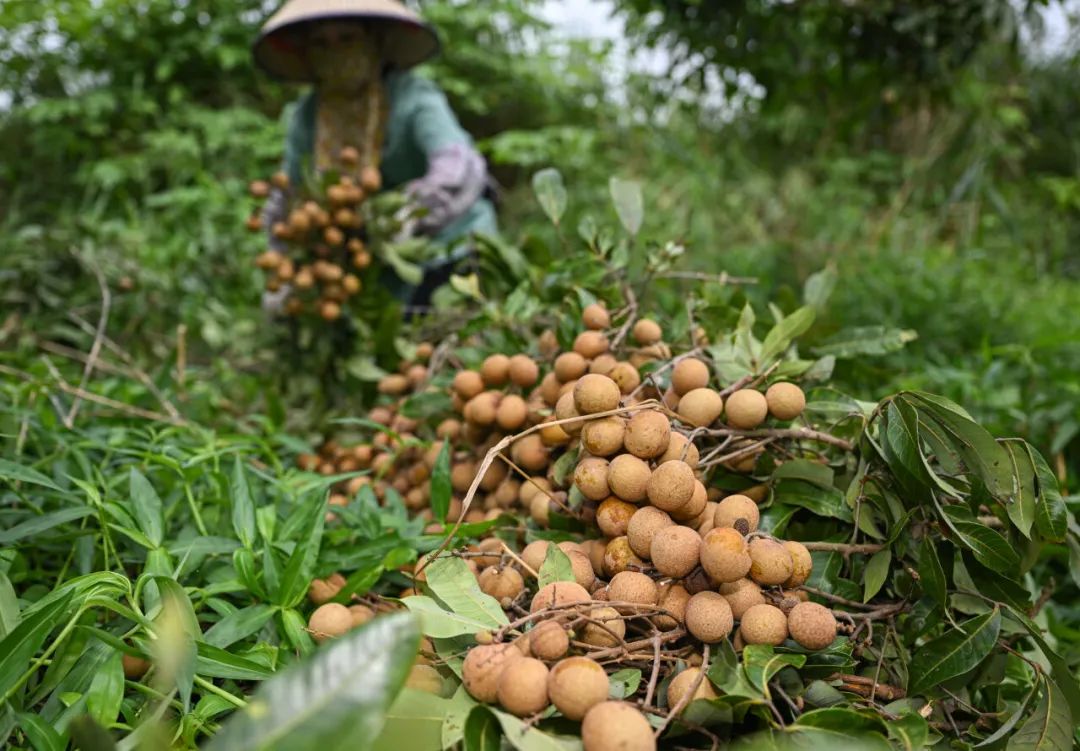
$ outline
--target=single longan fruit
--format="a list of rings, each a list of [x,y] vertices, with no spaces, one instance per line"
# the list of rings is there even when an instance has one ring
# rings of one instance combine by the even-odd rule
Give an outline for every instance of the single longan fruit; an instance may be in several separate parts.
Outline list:
[[[745,538],[732,528],[714,528],[703,537],[700,554],[702,568],[711,579],[719,583],[733,582],[745,577],[750,570],[753,563]]]
[[[495,421],[502,430],[509,432],[516,432],[524,426],[528,416],[528,408],[524,398],[515,394],[510,394],[503,397],[496,410]]]
[[[259,198],[264,198],[268,196],[270,191],[270,185],[268,182],[261,180],[251,181],[249,185],[249,193],[252,197]]]
[[[468,652],[462,666],[462,681],[468,693],[477,701],[491,703],[496,701],[499,678],[508,665],[518,660],[525,659],[521,652],[513,643],[499,643],[476,646]]]
[[[609,342],[606,336],[599,331],[590,330],[581,333],[576,337],[572,349],[587,359],[592,359],[601,355],[607,352],[609,347]]]
[[[633,603],[648,606],[655,605],[658,597],[657,585],[648,575],[635,571],[625,570],[614,575],[608,586],[609,601],[618,602]],[[627,612],[638,612],[639,609],[627,608]]]
[[[685,610],[691,595],[681,584],[669,583],[660,586],[657,604],[658,609],[668,611],[669,614],[654,616],[653,621],[657,628],[663,631],[670,631],[682,625],[685,619]]]
[[[360,177],[360,187],[367,193],[374,193],[380,190],[382,185],[382,179],[380,171],[374,166],[368,165],[361,170]]]
[[[552,510],[552,499],[541,495],[535,495],[529,505],[529,515],[536,524],[543,528],[547,528],[550,523],[550,514]]]
[[[595,575],[599,576],[605,574],[603,564],[607,543],[607,539],[591,539],[585,540],[582,544],[582,548],[585,554],[589,559]],[[594,581],[594,587],[598,583]]]
[[[529,657],[523,657],[505,666],[497,682],[496,698],[502,707],[516,716],[523,717],[538,713],[549,705],[547,688],[548,668],[541,660]]]
[[[590,610],[586,614],[593,622],[586,622],[581,630],[580,641],[595,647],[613,647],[620,644],[626,633],[626,625],[620,614],[614,607],[601,607]]]
[[[641,377],[639,372],[635,366],[628,362],[621,361],[616,363],[607,374],[618,386],[622,394],[627,395],[633,392],[641,383]]]
[[[671,436],[670,421],[665,415],[652,409],[635,413],[627,423],[624,443],[627,451],[637,457],[648,460],[657,458],[666,451],[670,443]]]
[[[453,390],[464,400],[469,400],[481,393],[484,388],[484,383],[482,377],[478,372],[470,370],[462,370],[455,374],[452,384]]]
[[[490,387],[501,386],[505,384],[509,375],[509,358],[506,354],[497,353],[486,358],[482,363],[480,369],[481,377],[485,384]]]
[[[480,590],[501,602],[503,598],[515,599],[524,589],[524,582],[522,576],[516,569],[509,567],[501,569],[493,565],[483,569],[478,578]]]
[[[795,589],[803,585],[807,580],[812,572],[813,564],[812,557],[809,551],[802,543],[795,541],[784,541],[783,546],[788,552],[792,560],[792,572],[790,576],[782,585],[788,589]]]
[[[483,427],[489,427],[494,424],[501,395],[497,392],[487,391],[479,394],[468,400],[463,410],[463,414],[467,421]]]
[[[781,589],[779,593],[781,600],[775,604],[786,614],[789,614],[794,607],[801,602],[809,602],[809,595],[805,590],[797,589],[798,590]]]
[[[746,577],[733,582],[726,583],[719,585],[719,592],[728,602],[735,619],[741,619],[744,613],[754,605],[766,604],[766,600],[759,585]]]
[[[759,644],[776,646],[783,643],[788,635],[787,616],[778,608],[770,604],[756,604],[747,609],[741,619],[739,631],[745,644]]]
[[[623,536],[609,541],[605,548],[602,568],[607,576],[612,577],[627,570],[631,567],[642,567],[643,561],[631,550],[627,537]]]
[[[584,751],[655,751],[657,746],[653,734],[653,728],[643,714],[633,705],[620,701],[605,701],[592,708],[584,718],[581,731]]]
[[[700,460],[700,454],[698,448],[683,434],[671,431],[669,443],[666,449],[656,460],[658,464],[676,460],[683,461],[696,470]]]
[[[319,313],[322,318],[327,321],[330,322],[337,320],[341,315],[341,308],[339,304],[335,302],[327,300],[323,300],[319,306]]]
[[[587,499],[597,501],[605,500],[609,494],[609,462],[605,459],[598,457],[586,457],[579,462],[574,471],[574,484]]]
[[[379,393],[398,396],[405,393],[409,388],[409,383],[406,376],[398,374],[390,374],[380,379],[377,385]]]
[[[569,420],[568,422],[560,422],[559,427],[570,436],[577,436],[582,432],[586,421],[583,419],[572,419],[579,418],[581,413],[577,410],[573,393],[568,393],[559,397],[555,405],[555,416],[558,421]]]
[[[571,563],[571,567],[576,583],[587,589],[591,588],[595,582],[596,576],[589,557],[583,552],[579,550],[571,550],[566,552],[567,557]]]
[[[659,465],[652,473],[648,481],[647,490],[647,495],[651,504],[669,513],[682,507],[690,501],[694,493],[696,480],[693,470],[684,462],[676,460]]]
[[[534,476],[521,483],[518,499],[523,506],[527,506],[532,500],[534,496],[538,494],[547,496],[552,493],[553,489],[550,482],[546,477],[538,476]]]
[[[837,636],[837,625],[836,620],[832,612],[820,604],[812,602],[802,602],[794,606],[788,616],[788,628],[793,639],[801,646],[807,649],[816,650],[824,649],[830,646]]]
[[[309,586],[308,595],[310,601],[317,606],[325,603],[334,598],[341,590],[347,581],[339,574],[334,574],[325,580],[319,579],[314,579]]]
[[[550,407],[555,407],[561,396],[561,383],[553,370],[545,375],[541,382],[538,390],[544,404]]]
[[[532,655],[542,660],[553,661],[562,658],[569,649],[569,637],[564,627],[555,621],[543,621],[528,632],[530,650]]]
[[[696,527],[694,522],[706,509],[708,496],[707,491],[704,486],[699,480],[695,479],[694,486],[694,491],[690,501],[682,507],[671,512],[672,518],[689,526]]]
[[[596,303],[592,303],[584,308],[582,316],[582,322],[588,329],[595,330],[600,330],[610,327],[610,315],[603,305]]]
[[[576,656],[562,659],[551,668],[547,683],[549,697],[557,709],[568,719],[579,722],[592,707],[606,700],[609,694],[609,682],[606,672],[598,663],[587,657]]]
[[[738,494],[733,494],[721,500],[717,505],[714,515],[714,527],[732,527],[744,535],[757,531],[760,521],[760,512],[756,503],[746,496]]]
[[[597,526],[606,537],[611,538],[626,535],[631,519],[639,509],[635,505],[612,496],[604,500],[597,509],[596,516]]]
[[[769,413],[777,419],[786,421],[795,419],[804,411],[806,404],[806,398],[802,389],[797,385],[786,382],[778,382],[771,385],[766,391],[765,396]]]
[[[704,591],[691,596],[687,604],[685,614],[686,628],[694,638],[706,643],[715,643],[727,637],[733,628],[733,618],[731,609],[725,598],[716,592]]]
[[[660,341],[662,337],[662,329],[655,321],[645,318],[641,318],[635,323],[632,329],[632,336],[637,343],[644,346],[654,344]]]
[[[609,375],[618,362],[614,356],[608,353],[603,353],[592,359],[589,365],[589,372],[604,375]]]
[[[626,424],[622,418],[615,416],[588,421],[581,430],[581,443],[589,453],[595,456],[607,457],[622,451]]]
[[[562,425],[556,424],[548,424],[541,428],[539,432],[542,442],[547,446],[552,448],[565,445],[569,442],[571,437],[564,429]],[[550,422],[557,418],[552,417],[547,421]]]
[[[139,680],[148,671],[151,666],[151,662],[140,657],[126,654],[122,654],[121,660],[123,672],[126,679],[131,680]]]
[[[452,464],[450,476],[452,488],[456,493],[463,493],[467,492],[477,472],[477,466],[471,461],[456,463]]]
[[[612,459],[608,467],[607,480],[610,491],[623,500],[634,503],[639,503],[647,497],[649,483],[652,473],[647,463],[631,454],[620,454]]]
[[[791,554],[784,546],[775,541],[763,538],[756,538],[749,544],[748,549],[752,564],[749,575],[757,582],[764,585],[773,585],[782,584],[792,576],[794,566]]]
[[[352,616],[347,607],[337,603],[325,603],[316,609],[309,618],[308,629],[315,640],[320,643],[328,639],[340,636],[347,632],[352,626]]]
[[[764,395],[753,389],[740,389],[731,394],[728,398],[725,408],[726,417],[728,424],[735,428],[749,430],[758,427],[766,418],[768,411],[767,401]]]
[[[569,603],[588,602],[592,599],[586,589],[575,582],[558,581],[550,583],[541,588],[533,597],[530,607],[530,613],[535,613],[545,608],[564,605]]]
[[[574,405],[578,412],[583,415],[594,414],[616,409],[619,405],[621,393],[616,383],[609,377],[592,373],[581,376],[577,381],[573,390]]]
[[[577,379],[586,374],[588,368],[588,364],[586,360],[579,352],[563,352],[555,359],[553,372],[561,383],[566,383]]]
[[[508,375],[511,382],[522,388],[527,388],[533,386],[537,381],[539,377],[539,369],[537,365],[528,355],[522,354],[517,354],[509,358],[508,367]]]
[[[685,358],[676,363],[672,371],[671,382],[673,390],[680,397],[695,389],[707,387],[710,379],[710,373],[707,365],[701,360],[694,358]]]
[[[653,536],[650,549],[650,558],[655,567],[662,575],[680,579],[687,575],[698,565],[701,540],[700,535],[693,529],[678,524],[659,529]]]
[[[270,180],[271,184],[275,187],[283,190],[288,188],[290,183],[288,175],[283,171],[278,171],[273,174]]]
[[[678,415],[686,423],[695,427],[706,427],[715,422],[722,412],[724,406],[723,399],[717,391],[709,388],[698,388],[688,392],[680,397]]]
[[[697,667],[688,667],[672,679],[668,686],[667,693],[667,701],[669,709],[675,709],[688,693],[702,671]],[[708,678],[703,676],[693,695],[688,698],[683,706],[685,712],[685,708],[691,702],[698,699],[709,699],[716,698],[717,694]]]
[[[646,506],[638,509],[629,520],[626,533],[630,547],[634,554],[646,560],[650,558],[652,542],[658,532],[675,524],[667,513],[653,506]]]
[[[373,619],[376,615],[374,609],[362,604],[353,604],[348,607],[351,618],[351,627],[355,628]]]
[[[521,552],[519,556],[528,567],[538,572],[543,563],[546,558],[548,547],[551,543],[546,540],[535,540],[527,545]]]
[[[522,468],[529,472],[538,472],[547,467],[550,455],[548,449],[543,443],[538,434],[534,433],[523,436],[511,445],[511,458]]]

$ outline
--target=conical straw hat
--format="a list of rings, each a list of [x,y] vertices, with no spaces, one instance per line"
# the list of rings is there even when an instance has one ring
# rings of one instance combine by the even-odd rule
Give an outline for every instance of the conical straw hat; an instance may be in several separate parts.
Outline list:
[[[375,26],[382,37],[384,61],[399,69],[412,67],[435,55],[439,49],[439,40],[433,28],[412,11],[396,0],[288,0],[264,25],[254,45],[253,51],[256,62],[275,77],[292,81],[311,81],[312,77],[303,45],[292,32],[309,23],[330,20],[352,20],[363,21]]]

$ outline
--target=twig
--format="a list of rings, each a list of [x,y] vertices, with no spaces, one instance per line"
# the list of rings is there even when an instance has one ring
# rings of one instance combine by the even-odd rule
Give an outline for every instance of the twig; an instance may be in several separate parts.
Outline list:
[[[906,691],[902,688],[878,682],[874,679],[862,676],[836,673],[830,676],[828,681],[841,681],[840,689],[872,699],[875,695],[886,701],[893,701],[906,697]]]
[[[610,351],[615,351],[625,339],[637,318],[638,304],[636,295],[629,284],[624,284],[623,287],[624,296],[627,301],[627,313],[625,322],[619,328],[609,347]]]
[[[187,352],[187,325],[182,323],[177,326],[176,374],[177,384],[182,393],[185,386],[186,376]]]
[[[873,543],[857,544],[825,542],[804,542],[803,544],[808,551],[831,552],[838,552],[846,555],[853,554],[862,554],[871,555],[885,548],[885,545]]]
[[[757,284],[759,280],[755,277],[745,277],[731,276],[725,271],[718,274],[713,274],[704,272],[688,271],[669,271],[656,274],[656,278],[665,278],[690,280],[711,282],[722,285]]]
[[[66,393],[84,400],[102,405],[111,408],[128,415],[156,421],[180,425],[185,424],[182,419],[178,420],[157,412],[140,408],[79,388],[73,387],[64,380],[51,362],[46,358],[42,358],[45,362],[60,389]]]
[[[757,452],[775,441],[774,437],[753,442],[727,454],[712,458],[707,461],[699,462],[698,466],[702,469],[719,464],[732,461]]]
[[[696,356],[701,353],[701,347],[694,347],[692,350],[677,356],[668,361],[667,363],[648,374],[650,377],[654,377],[672,368],[682,360]],[[631,399],[646,386],[646,382],[642,381],[638,386],[627,395],[626,399]]]
[[[100,354],[109,318],[111,306],[111,295],[106,281],[100,269],[91,264],[91,268],[96,277],[101,295],[101,308],[98,321],[93,340],[78,387],[79,392],[84,390],[88,383]],[[64,419],[64,425],[70,430],[73,426],[82,400],[77,395]]]
[[[758,375],[750,374],[740,379],[719,392],[721,396],[725,399],[731,394],[740,389],[753,386],[761,382],[774,372],[779,366],[781,361],[777,360],[771,365]]]
[[[659,675],[659,668],[661,663],[660,656],[661,643],[656,635],[652,638],[654,660],[651,674],[644,699],[643,706],[650,706],[656,687]]]
[[[845,451],[854,451],[854,445],[847,440],[833,436],[827,433],[806,428],[777,428],[746,430],[742,430],[731,428],[718,428],[704,431],[705,434],[714,437],[723,437],[732,436],[748,438],[767,438],[782,439],[787,438],[816,441],[837,447]]]
[[[680,699],[675,706],[670,708],[668,715],[654,733],[654,738],[658,739],[674,718],[678,716],[691,700],[701,684],[702,680],[705,680],[709,661],[709,646],[706,642],[703,647],[702,663],[697,676],[689,688]]]
[[[531,567],[511,549],[506,544],[506,543],[500,540],[500,542],[505,554],[509,555],[516,562],[525,570],[535,578],[539,579],[539,574]]]
[[[868,611],[876,610],[878,606],[850,600],[828,592],[812,587],[806,585],[802,585],[801,589],[809,593],[827,600],[853,608]]]

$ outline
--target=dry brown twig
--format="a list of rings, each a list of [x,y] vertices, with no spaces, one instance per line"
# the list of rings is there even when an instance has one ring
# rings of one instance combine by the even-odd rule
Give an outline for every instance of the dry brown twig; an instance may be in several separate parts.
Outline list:
[[[101,305],[98,323],[95,329],[94,337],[77,390],[82,392],[86,388],[100,354],[109,318],[111,307],[111,295],[106,281],[100,269],[95,265],[91,264],[91,269],[95,275],[101,296]],[[72,428],[81,404],[81,397],[76,396],[69,410],[64,419],[64,424],[68,429]]]

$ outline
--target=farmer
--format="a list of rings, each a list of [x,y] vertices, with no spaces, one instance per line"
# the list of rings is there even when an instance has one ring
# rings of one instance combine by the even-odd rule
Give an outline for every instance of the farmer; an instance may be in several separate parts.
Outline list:
[[[381,171],[383,187],[402,190],[422,212],[407,227],[409,232],[426,235],[450,250],[448,257],[424,264],[424,278],[416,288],[395,277],[386,280],[396,296],[409,306],[428,306],[433,289],[448,280],[456,264],[472,252],[466,239],[474,230],[492,234],[496,229],[495,209],[487,197],[488,178],[485,163],[435,84],[409,70],[439,52],[439,39],[431,26],[396,0],[290,0],[265,23],[254,46],[255,61],[278,79],[314,84],[296,103],[287,132],[284,168],[294,186],[301,181],[305,164],[320,170],[339,167],[339,155],[346,146],[360,151],[358,168],[375,167]],[[265,227],[284,219],[287,209],[286,192],[277,190],[266,203]],[[278,294],[263,303],[270,309],[278,308],[286,295]]]

